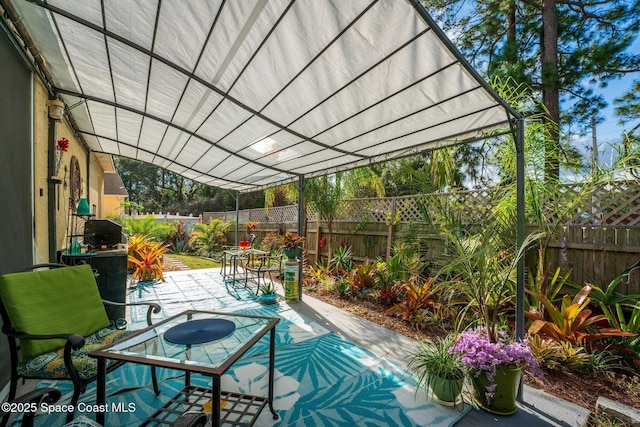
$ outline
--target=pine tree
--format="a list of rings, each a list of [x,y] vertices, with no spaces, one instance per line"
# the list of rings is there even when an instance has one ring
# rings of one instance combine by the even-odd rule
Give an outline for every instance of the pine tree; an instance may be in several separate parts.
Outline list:
[[[580,123],[597,115],[606,105],[604,98],[593,91],[597,87],[605,87],[611,80],[640,70],[640,56],[627,51],[638,32],[640,25],[640,2],[624,0],[478,0],[469,2],[462,0],[433,0],[422,2],[449,34],[460,35],[454,42],[476,68],[484,71],[488,77],[512,77],[519,83],[525,83],[533,88],[543,102],[546,112],[544,120],[549,126],[545,171],[548,179],[557,178],[563,161],[561,145],[562,131],[567,131],[574,122]],[[559,157],[550,153],[560,153]]]

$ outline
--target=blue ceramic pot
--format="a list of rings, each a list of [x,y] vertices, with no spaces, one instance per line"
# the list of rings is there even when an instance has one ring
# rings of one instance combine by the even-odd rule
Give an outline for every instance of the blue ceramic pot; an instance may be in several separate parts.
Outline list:
[[[263,302],[268,303],[275,302],[277,299],[277,294],[262,294],[260,298]]]

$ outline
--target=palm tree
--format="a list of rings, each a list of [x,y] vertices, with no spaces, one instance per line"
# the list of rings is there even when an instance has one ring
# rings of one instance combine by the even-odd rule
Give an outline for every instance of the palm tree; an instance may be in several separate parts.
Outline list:
[[[361,197],[363,189],[378,197],[382,197],[386,194],[382,178],[368,166],[344,172],[339,172],[332,175],[313,178],[306,181],[304,190],[305,202],[305,216],[304,227],[306,235],[307,210],[311,208],[317,213],[320,219],[326,222],[329,230],[327,246],[330,255],[331,253],[331,240],[333,229],[333,222],[342,201],[354,197]],[[294,184],[289,184],[282,186],[276,187],[265,190],[265,208],[276,206],[283,200],[295,200],[298,196],[298,187]]]
[[[381,177],[368,167],[364,167],[344,172],[339,172],[335,174],[311,179],[306,182],[305,189],[305,209],[308,205],[316,211],[320,219],[326,221],[328,230],[327,247],[330,256],[332,253],[332,244],[333,222],[339,210],[341,202],[346,199],[353,197],[357,191],[363,188],[369,188],[377,197],[383,197],[385,192],[383,183]]]
[[[226,222],[226,223],[219,219],[211,219],[209,224],[196,224],[190,236],[189,245],[201,255],[208,255],[216,251],[220,250],[222,245],[226,242],[226,232],[232,223]]]

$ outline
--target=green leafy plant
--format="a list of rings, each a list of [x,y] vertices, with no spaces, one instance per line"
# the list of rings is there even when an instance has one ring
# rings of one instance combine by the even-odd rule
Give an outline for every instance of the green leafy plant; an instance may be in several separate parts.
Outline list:
[[[392,256],[388,258],[386,264],[388,273],[392,281],[398,280],[402,282],[405,282],[411,278],[419,275],[424,270],[424,264],[417,253],[415,247],[402,242],[399,242],[394,246]]]
[[[620,360],[620,356],[615,354],[609,350],[605,349],[597,352],[590,353],[587,362],[580,368],[589,372],[601,372],[606,373],[611,372],[621,367]]]
[[[347,277],[334,276],[326,276],[322,282],[325,289],[330,292],[336,293],[342,298],[350,297],[352,294],[352,290],[349,281]]]
[[[418,377],[418,385],[423,387],[427,392],[430,388],[435,389],[438,385],[443,384],[445,380],[458,381],[457,385],[450,385],[451,390],[456,396],[461,391],[462,385],[462,381],[465,376],[465,368],[463,363],[458,357],[454,357],[450,350],[455,343],[455,336],[449,335],[443,338],[437,338],[432,342],[419,342],[417,351],[411,355],[407,368],[415,372]],[[455,397],[451,400],[455,401]]]
[[[232,223],[226,223],[219,219],[211,219],[208,224],[196,224],[190,236],[189,244],[199,255],[209,256],[213,253],[220,250],[226,242],[226,232]]]
[[[271,282],[267,282],[262,285],[261,284],[260,291],[261,293],[267,295],[275,294],[276,293],[276,289],[275,288]]]
[[[592,288],[591,299],[596,302],[612,325],[617,323],[612,311],[616,306],[625,305],[636,305],[640,299],[640,294],[621,293],[616,290],[623,280],[628,280],[629,276],[634,269],[640,268],[640,259],[628,267],[625,271],[615,278],[605,286],[600,286],[590,283]]]
[[[150,215],[143,218],[124,218],[121,223],[126,233],[130,235],[134,235],[137,234],[150,236],[157,225],[156,218]]]
[[[466,315],[486,327],[489,340],[493,344],[499,340],[498,329],[504,320],[501,315],[510,307],[515,296],[512,290],[516,281],[515,275],[519,261],[530,247],[540,238],[540,234],[529,234],[519,248],[505,243],[507,231],[513,229],[512,224],[505,218],[495,218],[494,222],[480,233],[470,235],[460,234],[457,229],[444,229],[451,248],[451,255],[448,262],[441,268],[441,273],[453,278],[452,284],[457,287],[468,302],[461,314]]]
[[[629,332],[636,334],[640,333],[640,302],[633,306],[626,306],[626,308],[631,308],[628,314],[625,314],[625,310],[621,304],[617,303],[614,310],[615,316],[607,316],[612,326],[623,330]]]
[[[341,246],[336,249],[332,258],[331,259],[329,264],[334,272],[348,272],[352,270],[353,266],[353,253],[351,247],[343,247]]]
[[[144,206],[135,202],[129,201],[128,201],[121,203],[119,206],[125,209],[126,212],[130,215],[132,215],[133,211],[141,212],[145,209]]]
[[[394,283],[399,282],[403,283],[408,281],[413,277],[417,277],[423,270],[424,264],[420,259],[414,248],[406,244],[400,242],[393,247],[392,255],[385,260],[379,258],[376,262],[375,281],[377,288],[386,288],[390,289]]]
[[[551,276],[546,278],[544,283],[542,282],[539,269],[535,275],[530,272],[528,276],[528,288],[531,292],[526,295],[525,302],[525,311],[534,306],[539,311],[544,312],[544,305],[534,296],[537,294],[543,294],[551,301],[555,303],[561,290],[568,286],[575,286],[569,279],[571,272],[569,272],[562,274],[561,269],[557,268]],[[511,292],[515,292],[515,288],[513,288]]]
[[[176,241],[172,243],[171,247],[173,253],[181,254],[189,252],[190,250],[188,239],[185,239],[181,240],[176,240]]]
[[[363,264],[356,266],[348,275],[352,290],[357,293],[364,289],[373,288],[376,269],[375,265],[366,260]]]
[[[173,222],[159,222],[152,228],[150,232],[150,236],[153,240],[167,244],[171,244],[171,237],[177,233],[177,225]]]

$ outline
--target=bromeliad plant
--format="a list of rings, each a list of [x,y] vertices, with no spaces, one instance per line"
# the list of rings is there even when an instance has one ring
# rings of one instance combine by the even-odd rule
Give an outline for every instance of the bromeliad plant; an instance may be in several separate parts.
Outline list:
[[[168,251],[168,246],[164,245],[160,242],[145,240],[144,236],[134,236],[134,241],[135,245],[130,245],[128,249],[128,261],[133,268],[132,279],[141,282],[148,282],[156,280],[160,280],[164,281],[163,271],[163,255]]]
[[[364,263],[360,265],[358,265],[349,272],[348,273],[348,277],[353,291],[357,293],[362,291],[373,287],[376,270],[375,264],[371,263],[367,258]]]
[[[404,294],[404,299],[384,312],[386,314],[398,313],[403,319],[413,323],[420,311],[428,307],[433,307],[438,304],[435,297],[442,289],[446,283],[437,283],[436,278],[428,278],[420,283],[411,281],[402,285],[401,288]]]
[[[556,307],[545,295],[532,293],[544,306],[546,315],[544,315],[532,307],[525,315],[533,322],[528,330],[529,334],[536,335],[562,342],[567,341],[574,345],[582,345],[599,339],[611,337],[636,336],[635,334],[615,328],[606,328],[598,327],[599,322],[607,322],[607,317],[603,315],[595,315],[588,307],[591,300],[588,296],[593,289],[591,285],[587,284],[573,298],[569,295],[564,296],[560,305]]]

